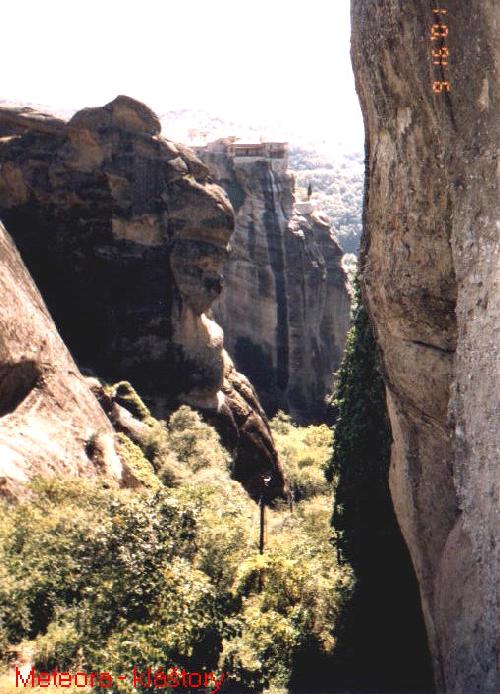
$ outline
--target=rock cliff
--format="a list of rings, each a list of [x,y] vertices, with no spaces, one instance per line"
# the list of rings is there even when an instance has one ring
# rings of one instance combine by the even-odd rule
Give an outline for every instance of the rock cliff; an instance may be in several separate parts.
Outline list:
[[[249,374],[268,413],[273,413],[279,408],[289,411],[299,423],[320,421],[325,415],[325,397],[332,391],[334,370],[338,367],[348,329],[350,304],[341,260],[342,254],[327,220],[305,204],[295,206],[293,177],[287,170],[287,158],[259,152],[265,146],[258,146],[242,157],[241,148],[234,153],[231,140],[227,138],[197,149],[198,154],[208,167],[211,174],[227,191],[235,211],[235,230],[231,242],[232,250],[224,265],[225,290],[213,305],[214,315],[224,328],[225,342],[238,368]]]
[[[499,323],[497,151],[499,135],[498,102],[499,43],[495,35],[500,8],[494,0],[455,1],[438,5],[443,11],[423,0],[407,4],[400,0],[352,1],[352,61],[365,122],[367,159],[362,260],[362,287],[382,356],[393,439],[390,483],[395,509],[417,573],[438,690],[456,694],[494,694],[498,691],[497,640],[498,616],[496,598],[498,571],[496,550],[499,532],[498,417],[498,338],[494,335]],[[433,65],[431,50],[445,56],[450,53],[445,65]],[[442,85],[433,92],[432,82],[448,81],[450,92]],[[433,23],[443,38],[430,40]]]
[[[0,315],[0,496],[18,495],[22,485],[37,473],[46,477],[56,474],[68,476],[93,476],[100,474],[122,478],[122,463],[115,449],[111,424],[80,373],[61,339],[40,295],[9,236],[0,222],[0,293],[2,304]],[[102,455],[97,459],[89,450],[89,441],[98,439]]]
[[[266,491],[270,497],[283,491],[284,479],[266,419],[250,383],[235,370],[223,347],[223,331],[206,313],[222,288],[221,271],[234,221],[232,208],[223,190],[210,179],[206,166],[187,148],[160,137],[160,121],[145,105],[122,95],[104,107],[83,109],[67,122],[26,109],[0,109],[0,213],[41,292],[68,347],[80,365],[109,380],[126,379],[133,383],[157,416],[164,416],[181,401],[200,409],[218,427],[228,448],[237,456],[234,474],[255,497],[259,492],[264,472],[273,478]]]

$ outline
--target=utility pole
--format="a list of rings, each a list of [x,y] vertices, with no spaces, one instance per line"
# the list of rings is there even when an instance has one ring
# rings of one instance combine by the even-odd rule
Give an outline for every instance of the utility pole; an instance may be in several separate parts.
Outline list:
[[[263,498],[263,494],[261,494],[259,499],[260,519],[260,523],[259,546],[259,553],[262,555],[264,551],[264,539],[265,517],[265,506]]]
[[[266,507],[264,503],[264,496],[262,493],[259,500],[260,520],[259,547],[259,554],[264,554],[264,531],[266,520]]]
[[[265,535],[265,507],[264,490],[269,484],[272,478],[271,474],[263,475],[261,477],[261,492],[259,498],[259,514],[260,518],[259,541],[259,554],[263,555],[264,551]],[[263,582],[263,569],[261,566],[258,571],[258,592],[262,592]]]
[[[271,473],[266,475],[261,475],[261,493],[259,499],[260,530],[259,535],[259,553],[262,555],[264,551],[265,533],[265,509],[264,490],[269,484],[272,478]]]

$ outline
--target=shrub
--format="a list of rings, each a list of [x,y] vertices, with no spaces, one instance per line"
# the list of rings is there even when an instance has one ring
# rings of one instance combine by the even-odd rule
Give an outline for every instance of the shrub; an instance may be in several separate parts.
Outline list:
[[[375,558],[373,541],[384,527],[390,528],[393,524],[393,513],[388,491],[389,456],[391,436],[385,402],[385,389],[379,369],[375,342],[366,311],[360,303],[360,289],[356,282],[357,305],[354,311],[353,325],[347,336],[345,355],[338,373],[338,383],[333,402],[338,411],[338,418],[334,431],[334,442],[332,454],[326,473],[329,480],[336,479],[336,488],[333,523],[338,535],[338,545],[345,558],[357,566],[361,562],[370,562]],[[376,507],[377,523],[370,522]]]
[[[240,484],[230,479],[228,473],[219,471],[215,474],[208,475],[206,468],[198,474],[195,482],[184,490],[193,499],[199,499],[200,513],[199,517],[198,550],[195,560],[195,566],[210,576],[224,600],[231,602],[232,598],[230,594],[238,568],[245,558],[254,553],[257,549],[258,511],[256,504],[250,499]]]
[[[46,672],[55,669],[59,671],[69,671],[72,665],[76,662],[81,644],[81,638],[74,624],[67,617],[63,619],[62,615],[57,615],[52,623],[50,623],[45,634],[39,636],[35,642],[33,663],[36,670]]]
[[[391,436],[385,401],[385,389],[379,367],[376,345],[367,313],[361,302],[359,284],[355,282],[357,304],[354,310],[352,327],[348,335],[345,354],[339,372],[334,404],[338,411],[332,456],[327,473],[335,485],[333,520],[338,554],[352,566],[356,577],[356,589],[339,618],[339,669],[336,675],[344,681],[346,689],[388,689],[392,691],[431,690],[430,665],[417,585],[411,562],[394,513],[388,485],[390,444]]]
[[[143,484],[154,489],[158,488],[160,479],[166,486],[175,487],[188,480],[189,476],[204,468],[219,468],[225,470],[229,468],[230,457],[222,445],[215,429],[204,422],[198,413],[184,404],[172,413],[167,423],[155,419],[130,383],[126,381],[122,381],[112,386],[106,386],[109,393],[117,403],[124,407],[136,418],[148,425],[148,430],[137,443],[122,433],[118,435],[122,457],[133,476]],[[93,445],[90,441],[88,447]]]
[[[140,441],[136,444],[146,459],[153,467],[154,471],[158,471],[163,458],[167,457],[170,451],[166,428],[162,422],[154,418],[138,394],[129,382],[125,381],[121,381],[113,386],[106,386],[109,395],[120,405],[126,409],[137,419],[145,424],[147,424],[149,428],[146,434],[142,436]],[[132,455],[132,449],[128,446],[129,452],[134,462],[140,460],[137,454]],[[141,461],[140,466],[146,469]]]
[[[136,418],[146,423],[151,423],[153,419],[150,412],[131,384],[125,380],[112,385],[111,394],[115,401],[126,409]]]
[[[173,413],[168,422],[168,439],[171,447],[175,452],[178,460],[189,467],[191,471],[196,472],[204,467],[218,467],[222,469],[228,469],[229,456],[223,447],[215,430],[210,426],[203,422],[199,414],[187,406],[182,406]]]
[[[139,445],[145,457],[152,465],[156,473],[169,456],[175,455],[172,450],[168,439],[168,432],[163,422],[151,419],[149,429],[141,441]]]
[[[133,478],[146,487],[153,489],[157,489],[162,485],[159,479],[155,474],[154,468],[144,455],[140,447],[134,443],[123,433],[119,433],[117,436],[119,444],[119,452],[124,464]]]
[[[348,567],[337,567],[328,540],[328,533],[324,532],[319,541],[308,533],[304,517],[308,515],[306,510],[301,517],[294,514],[271,539],[265,555],[251,555],[240,564],[235,581],[235,594],[240,598],[242,607],[239,616],[239,629],[236,636],[224,642],[224,667],[229,668],[236,682],[251,688],[259,677],[262,685],[285,686],[289,678],[295,653],[304,645],[314,643],[324,654],[331,654],[335,645],[333,630],[338,614],[352,591],[352,578]],[[324,520],[327,527],[327,497],[323,502]]]
[[[177,487],[188,480],[191,472],[183,465],[179,461],[175,453],[175,452],[169,450],[164,452],[157,458],[155,458],[155,465],[158,465],[157,474],[162,483],[168,487]]]

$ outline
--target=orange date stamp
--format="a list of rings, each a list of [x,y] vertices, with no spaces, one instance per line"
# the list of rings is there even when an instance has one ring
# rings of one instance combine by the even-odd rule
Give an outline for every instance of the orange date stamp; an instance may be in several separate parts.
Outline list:
[[[432,65],[440,69],[440,78],[447,77],[446,72],[449,67],[450,52],[449,48],[446,44],[446,40],[449,34],[449,27],[445,22],[448,12],[446,8],[435,8],[432,10],[434,17],[430,32],[431,49]],[[436,93],[444,93],[452,91],[449,79],[440,79],[432,81],[432,90]]]

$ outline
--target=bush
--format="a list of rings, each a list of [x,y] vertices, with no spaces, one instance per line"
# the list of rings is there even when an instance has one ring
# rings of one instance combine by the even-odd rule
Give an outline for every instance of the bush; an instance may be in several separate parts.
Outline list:
[[[338,412],[338,419],[334,429],[334,443],[331,459],[327,468],[327,477],[331,480],[336,479],[336,488],[333,523],[338,535],[338,545],[346,559],[357,567],[360,562],[371,563],[377,555],[373,541],[384,527],[391,528],[394,524],[392,507],[388,491],[389,456],[391,436],[385,401],[385,388],[378,366],[378,359],[375,342],[366,311],[360,303],[360,289],[356,282],[357,305],[354,310],[353,325],[347,336],[345,355],[338,373],[338,383],[333,403]],[[377,523],[370,522],[376,509]]]
[[[339,639],[337,680],[344,682],[345,689],[363,689],[367,688],[396,691],[427,691],[432,688],[429,658],[417,584],[410,558],[394,513],[388,485],[391,434],[385,400],[385,389],[379,367],[377,349],[367,313],[361,302],[359,285],[355,282],[357,304],[355,308],[352,327],[348,334],[345,354],[339,372],[334,404],[338,411],[332,456],[327,475],[335,484],[334,509],[332,519],[339,556],[353,567],[356,583],[354,594],[339,617]]]
[[[50,623],[45,634],[39,636],[35,642],[33,663],[36,670],[48,672],[55,668],[58,672],[70,670],[72,665],[76,662],[81,644],[81,639],[75,626],[68,617],[61,615],[57,615],[52,623]]]
[[[145,486],[156,489],[160,486],[160,481],[168,487],[175,487],[188,481],[189,477],[203,468],[218,468],[225,470],[229,468],[230,457],[220,442],[218,435],[212,427],[204,423],[199,414],[186,405],[182,406],[172,413],[167,424],[153,418],[137,393],[128,382],[123,381],[108,387],[115,400],[148,426],[147,432],[141,436],[141,440],[136,443],[123,433],[119,433],[120,453],[133,477]]]
[[[116,402],[127,410],[137,419],[146,423],[152,423],[153,419],[150,412],[131,384],[127,381],[122,381],[115,384],[111,387],[111,395]]]
[[[160,479],[156,476],[154,468],[144,455],[140,447],[134,443],[123,433],[119,433],[117,436],[119,444],[119,453],[124,464],[134,479],[146,487],[153,489],[158,489],[161,485]]]
[[[187,406],[182,406],[171,415],[168,424],[168,439],[171,447],[175,452],[178,460],[189,467],[194,473],[205,467],[218,467],[222,469],[228,469],[229,458],[228,454],[221,444],[217,433],[213,428],[203,422],[199,414]]]
[[[149,423],[149,429],[142,439],[139,445],[145,457],[151,464],[156,473],[168,456],[175,455],[172,450],[169,442],[167,429],[164,423],[160,421],[152,419]]]
[[[177,487],[188,480],[190,476],[190,471],[183,465],[179,461],[175,453],[175,452],[169,450],[161,453],[159,457],[155,458],[155,465],[157,465],[157,474],[162,483],[168,487]]]
[[[265,555],[251,555],[240,564],[235,581],[235,594],[240,598],[242,607],[238,616],[238,634],[224,643],[224,667],[231,672],[235,682],[251,688],[259,677],[261,685],[285,686],[289,680],[295,655],[301,647],[312,644],[325,655],[331,655],[335,646],[333,632],[336,619],[352,590],[352,577],[348,567],[339,567],[336,563],[329,543],[328,520],[328,498],[324,496],[321,503],[325,529],[319,537],[309,534],[308,525],[310,510],[303,506],[306,502],[299,504],[300,514],[289,515],[279,530],[270,538]]]

